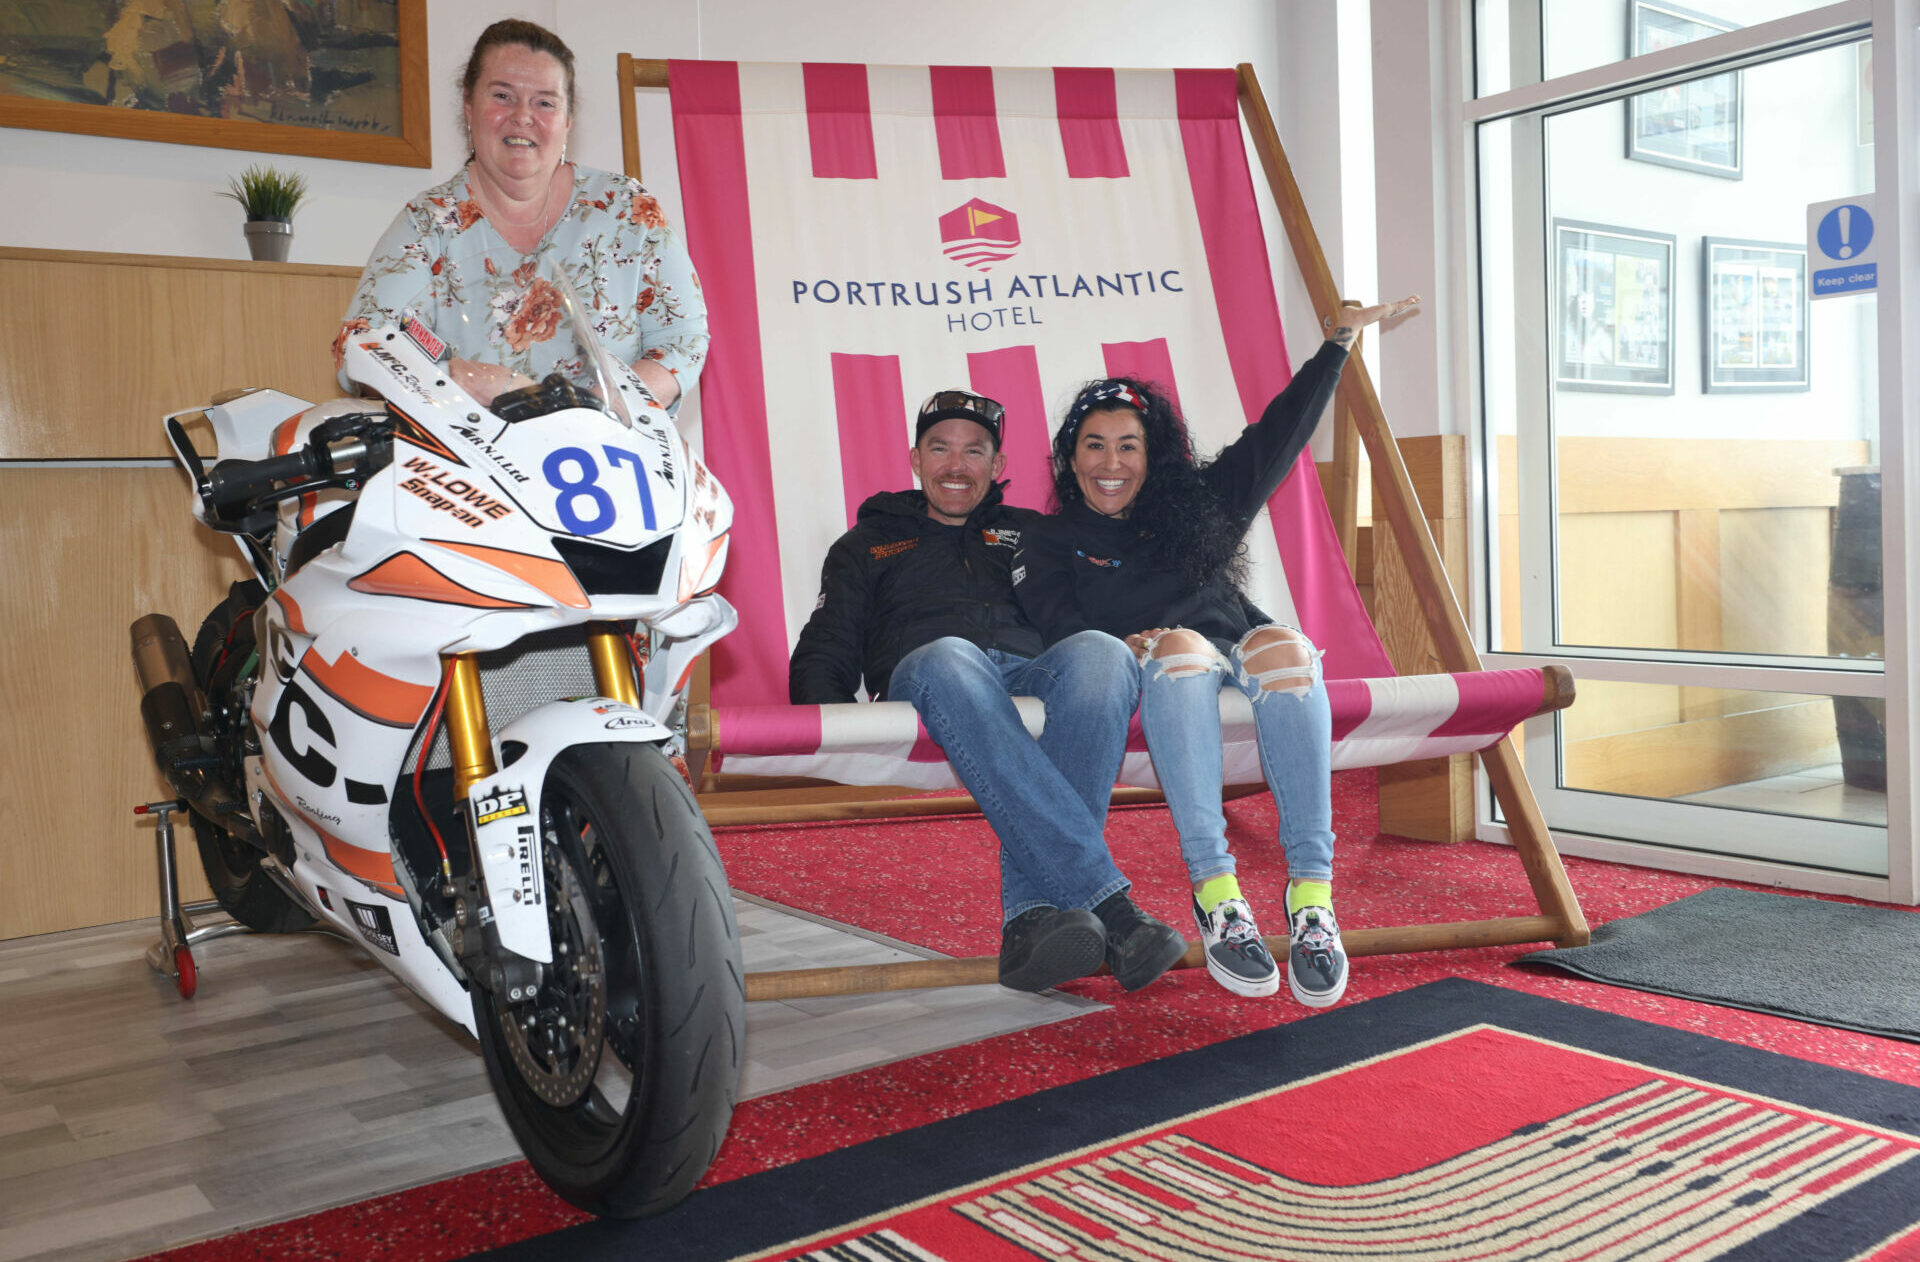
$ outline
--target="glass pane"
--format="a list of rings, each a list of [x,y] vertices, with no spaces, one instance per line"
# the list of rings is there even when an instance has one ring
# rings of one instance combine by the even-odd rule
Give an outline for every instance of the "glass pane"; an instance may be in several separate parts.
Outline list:
[[[1531,84],[1558,77],[1733,30],[1822,7],[1832,0],[1721,0],[1705,10],[1665,3],[1661,0],[1475,0],[1475,24],[1477,96],[1485,96]]]
[[[1717,654],[1876,659],[1882,658],[1876,300],[1871,294],[1809,299],[1807,205],[1872,191],[1872,145],[1858,143],[1855,85],[1861,69],[1855,46],[1832,48],[1548,118],[1482,127],[1483,347],[1496,543],[1494,645],[1510,651],[1542,651],[1556,645]],[[1518,468],[1518,429],[1549,419],[1552,467]],[[1527,491],[1553,493],[1552,538],[1525,535],[1520,526]]]
[[[1868,699],[1582,680],[1578,702],[1560,716],[1564,788],[1877,826],[1886,825],[1884,702]]]

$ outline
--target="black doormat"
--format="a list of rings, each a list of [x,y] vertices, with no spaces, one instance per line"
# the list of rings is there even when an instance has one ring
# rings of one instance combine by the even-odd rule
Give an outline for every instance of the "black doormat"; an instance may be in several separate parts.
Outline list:
[[[1599,926],[1587,946],[1546,950],[1526,955],[1520,962],[1547,964],[1595,981],[1920,1043],[1920,915],[1908,910],[1863,906],[1755,891],[1714,888],[1650,911]]]

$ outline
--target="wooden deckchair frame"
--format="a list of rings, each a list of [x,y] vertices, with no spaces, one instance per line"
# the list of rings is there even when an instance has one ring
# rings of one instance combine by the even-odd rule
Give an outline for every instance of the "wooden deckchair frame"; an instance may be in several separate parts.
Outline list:
[[[1510,737],[1480,754],[1539,909],[1539,915],[1391,928],[1346,930],[1342,936],[1350,957],[1550,941],[1560,946],[1584,945],[1591,934]],[[1355,355],[1342,375],[1336,399],[1350,417],[1373,466],[1376,522],[1383,511],[1408,567],[1410,579],[1443,667],[1452,674],[1484,669],[1364,362]],[[1323,319],[1338,311],[1340,296],[1251,64],[1237,66],[1239,104],[1314,308]],[[986,957],[747,974],[745,987],[748,1000],[794,998],[997,982],[998,960]],[[667,61],[617,56],[625,170],[633,179],[641,176],[635,91],[668,87]],[[809,818],[862,818],[909,813],[946,813],[974,809],[970,797],[914,798],[905,812],[895,803],[844,804],[838,813]],[[1570,675],[1549,672],[1541,712],[1561,708],[1573,699]],[[709,716],[696,715],[689,737],[719,749]],[[1193,943],[1178,967],[1201,967],[1204,962],[1200,945]],[[1286,936],[1274,935],[1267,942],[1281,956],[1289,949]],[[713,823],[750,822],[727,820],[708,810]],[[1345,488],[1350,521],[1353,488]]]

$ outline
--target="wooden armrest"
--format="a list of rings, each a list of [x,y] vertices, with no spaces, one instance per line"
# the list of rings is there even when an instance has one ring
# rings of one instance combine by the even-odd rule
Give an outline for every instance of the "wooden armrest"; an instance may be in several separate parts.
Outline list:
[[[1543,700],[1539,709],[1535,711],[1536,715],[1543,714],[1565,709],[1576,700],[1577,689],[1575,678],[1568,667],[1556,664],[1541,668],[1544,677]]]

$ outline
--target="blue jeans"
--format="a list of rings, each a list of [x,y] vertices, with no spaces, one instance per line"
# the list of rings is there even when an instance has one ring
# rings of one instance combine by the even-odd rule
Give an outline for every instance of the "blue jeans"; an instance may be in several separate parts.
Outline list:
[[[1211,668],[1188,674],[1170,674],[1162,663],[1148,662],[1140,705],[1142,731],[1175,824],[1192,884],[1237,870],[1228,846],[1222,804],[1222,739],[1218,700],[1221,689],[1235,686],[1252,702],[1261,767],[1275,801],[1290,880],[1331,880],[1334,839],[1330,798],[1331,730],[1330,707],[1317,653],[1313,657],[1310,686],[1303,691],[1267,691],[1249,676],[1239,645],[1226,656],[1215,653]]]
[[[887,696],[910,701],[1001,840],[1003,923],[1034,907],[1090,908],[1130,885],[1112,861],[1103,836],[1107,811],[1139,692],[1140,670],[1130,650],[1120,641],[1099,632],[1082,632],[1030,659],[980,648],[959,637],[944,637],[915,649],[899,662],[889,681]],[[1027,732],[1011,699],[1015,695],[1039,697],[1046,706],[1046,728],[1037,741]]]

